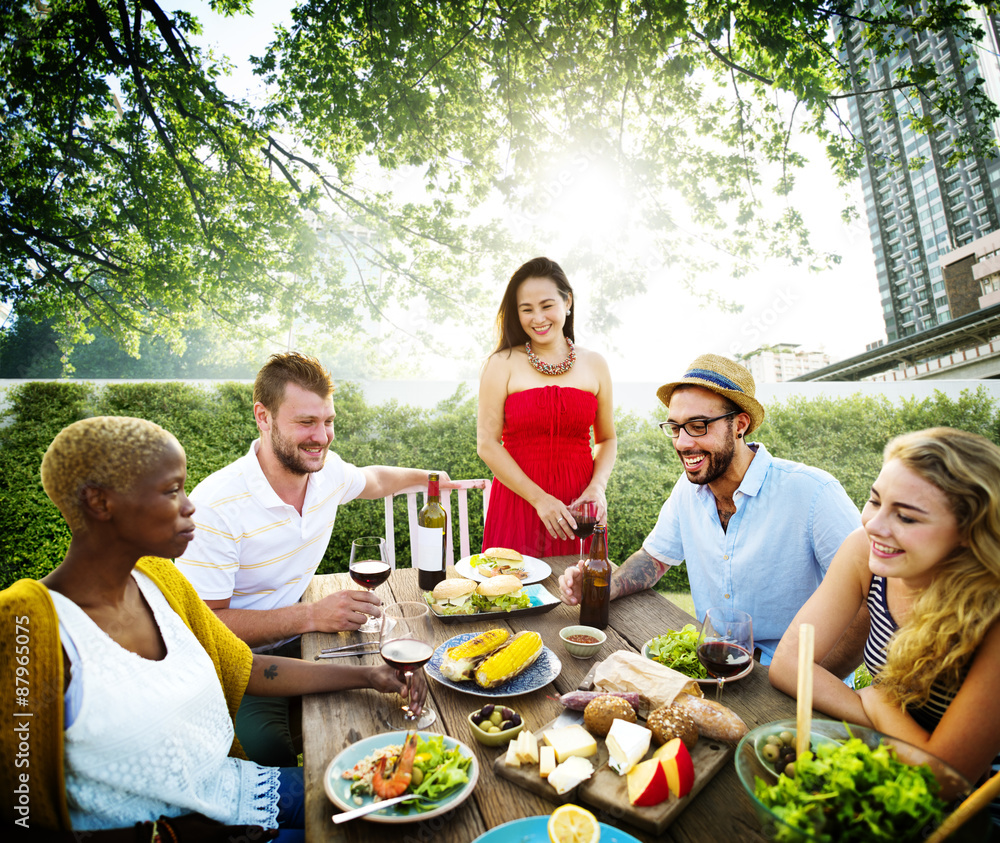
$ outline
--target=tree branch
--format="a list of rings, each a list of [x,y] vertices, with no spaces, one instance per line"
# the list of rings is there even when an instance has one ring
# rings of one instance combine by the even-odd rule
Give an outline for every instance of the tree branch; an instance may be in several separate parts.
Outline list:
[[[737,64],[723,54],[712,44],[708,38],[692,27],[690,30],[709,50],[718,59],[731,69],[765,84],[772,85],[775,80],[763,76]]]

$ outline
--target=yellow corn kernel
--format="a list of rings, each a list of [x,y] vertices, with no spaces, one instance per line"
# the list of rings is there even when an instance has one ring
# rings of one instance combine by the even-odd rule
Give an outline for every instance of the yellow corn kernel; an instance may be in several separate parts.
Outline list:
[[[540,655],[543,648],[541,636],[535,631],[521,631],[508,644],[490,656],[477,667],[474,674],[477,684],[485,688],[492,688],[505,682],[527,669]]]
[[[481,633],[466,641],[447,650],[448,657],[453,660],[472,659],[483,657],[493,652],[506,643],[510,636],[509,630],[502,628],[497,628]]]

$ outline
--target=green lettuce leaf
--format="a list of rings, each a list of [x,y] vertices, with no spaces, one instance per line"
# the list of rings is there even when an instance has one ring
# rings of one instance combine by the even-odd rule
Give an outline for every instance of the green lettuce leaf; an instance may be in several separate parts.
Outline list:
[[[697,657],[698,630],[693,624],[687,624],[681,630],[668,632],[651,640],[648,650],[649,654],[654,660],[687,676],[698,679],[707,677],[707,671]]]
[[[815,751],[795,760],[795,778],[780,775],[774,785],[756,778],[755,795],[785,823],[795,829],[818,835],[817,839],[835,841],[847,840],[868,843],[925,839],[929,832],[943,821],[948,806],[939,795],[939,783],[928,765],[907,765],[898,759],[892,747],[883,743],[873,749],[857,738],[850,738],[842,744],[820,744]],[[795,833],[786,828],[777,828],[774,840],[790,839]]]
[[[508,611],[529,608],[531,604],[530,598],[523,590],[491,598],[476,594],[472,595],[472,602],[483,611]]]

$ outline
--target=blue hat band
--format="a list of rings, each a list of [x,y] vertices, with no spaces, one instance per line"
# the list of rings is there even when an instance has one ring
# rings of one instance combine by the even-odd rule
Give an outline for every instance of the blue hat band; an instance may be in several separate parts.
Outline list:
[[[688,371],[685,375],[685,378],[696,378],[707,381],[719,387],[737,392],[744,393],[744,389],[734,382],[714,371],[701,369],[696,369]]]

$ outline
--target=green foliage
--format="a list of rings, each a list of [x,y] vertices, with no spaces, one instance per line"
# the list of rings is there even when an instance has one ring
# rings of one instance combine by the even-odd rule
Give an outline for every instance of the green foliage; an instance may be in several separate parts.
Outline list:
[[[739,277],[773,256],[817,269],[834,261],[811,247],[801,213],[764,195],[788,196],[807,161],[797,147],[802,131],[819,136],[838,175],[849,180],[878,148],[865,149],[848,124],[847,103],[858,98],[898,108],[917,130],[935,133],[948,126],[950,156],[993,157],[996,110],[981,79],[966,79],[967,62],[981,33],[978,5],[952,0],[923,4],[885,0],[854,17],[846,0],[667,0],[663,2],[528,0],[494,5],[474,0],[301,0],[256,65],[270,92],[262,105],[227,96],[218,84],[230,69],[228,60],[198,47],[199,19],[153,0],[17,0],[0,9],[0,207],[0,298],[12,301],[19,316],[56,321],[62,353],[104,331],[135,357],[145,336],[156,335],[180,352],[187,331],[213,319],[252,334],[306,325],[336,331],[339,348],[359,342],[369,319],[384,319],[390,306],[418,300],[434,325],[484,318],[485,279],[505,277],[533,244],[573,231],[566,270],[589,273],[594,290],[592,329],[614,329],[613,301],[643,290],[649,267],[670,267],[671,277],[716,306],[724,303],[694,277],[717,271],[714,255]],[[843,24],[882,59],[905,58],[872,92],[863,57],[848,63],[833,24]],[[948,66],[913,48],[916,34],[947,29],[962,46]],[[404,199],[394,186],[417,173],[427,195]],[[249,0],[212,3],[223,14],[250,14]],[[499,197],[503,219],[486,219],[479,206]],[[565,218],[584,207],[595,228]],[[619,208],[602,199],[608,187],[624,195]],[[428,330],[410,325],[405,330],[426,341]]]
[[[69,542],[69,530],[41,487],[39,469],[43,453],[60,429],[78,419],[98,415],[130,415],[152,420],[177,436],[187,454],[189,490],[208,475],[244,455],[258,434],[252,415],[252,385],[232,382],[206,387],[183,383],[128,383],[108,385],[99,390],[79,382],[29,383],[7,391],[9,405],[0,434],[0,529],[4,542],[0,575],[0,589],[21,577],[40,578],[62,560]],[[463,387],[431,413],[392,402],[374,407],[366,403],[357,384],[339,384],[335,396],[337,413],[335,450],[346,460],[357,465],[381,464],[440,468],[456,478],[478,478],[491,476],[475,451],[476,400]],[[333,537],[319,569],[321,573],[345,571],[354,537],[385,534],[384,502],[357,500],[339,509]],[[405,496],[394,500],[397,565],[411,564]],[[483,521],[479,492],[469,492],[469,528],[473,547],[482,541]],[[456,517],[454,545],[459,546]]]
[[[867,668],[863,663],[855,670],[854,677],[854,687],[856,690],[860,690],[871,685],[872,678]]]
[[[0,589],[21,577],[40,578],[61,561],[69,541],[68,529],[40,486],[39,468],[45,449],[61,428],[77,419],[100,414],[140,416],[156,422],[175,434],[187,451],[189,490],[203,478],[246,453],[257,432],[252,416],[252,386],[233,382],[206,387],[182,383],[115,384],[98,389],[84,382],[27,383],[9,390],[0,433]],[[821,467],[839,478],[860,509],[879,470],[882,449],[889,438],[905,431],[943,425],[974,431],[1000,443],[1000,407],[981,386],[953,400],[938,391],[932,398],[894,403],[883,397],[794,399],[767,407],[767,419],[756,436],[774,455]],[[335,449],[347,462],[438,468],[461,480],[491,476],[476,452],[476,400],[464,387],[430,411],[390,402],[375,407],[367,403],[358,385],[344,382],[334,394],[337,412]],[[607,489],[611,559],[619,563],[640,547],[682,470],[668,439],[656,428],[655,419],[624,412],[617,417],[618,458]],[[357,500],[341,508],[320,572],[345,571],[352,540],[361,535],[384,535],[383,502]],[[397,564],[411,564],[405,498],[394,501]],[[474,548],[482,539],[483,519],[477,491],[470,493],[470,535]],[[688,589],[685,566],[673,568],[657,587],[666,593]]]
[[[58,378],[63,374],[67,361],[71,361],[75,377],[82,379],[126,378],[185,379],[212,378],[253,379],[264,353],[247,353],[248,349],[236,346],[208,327],[185,330],[182,335],[187,350],[182,354],[175,353],[161,338],[145,336],[139,341],[137,358],[127,354],[112,337],[101,331],[94,331],[94,339],[90,344],[76,346],[67,358],[59,346],[60,338],[51,319],[39,324],[26,317],[18,317],[10,329],[0,333],[0,378],[21,379]]]
[[[905,432],[939,426],[953,427],[980,434],[1000,444],[1000,424],[996,402],[981,385],[974,390],[964,390],[956,402],[937,390],[932,398],[921,399],[909,398],[895,404],[884,396],[863,396],[859,394],[843,399],[820,398],[808,399],[793,397],[787,403],[768,405],[765,421],[752,438],[764,442],[773,456],[801,462],[824,469],[840,480],[850,498],[860,509],[868,498],[871,484],[879,473],[883,448],[890,438]]]
[[[62,559],[69,544],[69,532],[60,513],[47,497],[41,485],[39,470],[42,458],[49,444],[63,427],[86,415],[86,407],[93,398],[93,389],[85,383],[29,383],[6,392],[7,408],[4,412],[0,429],[0,533],[3,545],[0,555],[0,587],[5,587],[20,577],[37,579],[45,575]]]
[[[230,69],[228,60],[196,46],[201,27],[196,17],[147,0],[67,0],[43,4],[18,1],[0,7],[0,107],[4,128],[0,135],[0,298],[14,303],[18,315],[39,322],[52,318],[63,353],[103,332],[136,357],[143,337],[156,335],[178,353],[185,349],[185,331],[210,323],[242,337],[270,334],[276,313],[285,323],[355,326],[379,314],[389,299],[426,298],[430,309],[467,304],[477,292],[469,286],[453,291],[450,278],[469,275],[470,252],[452,242],[464,226],[443,208],[411,208],[323,171],[331,167],[302,157],[282,139],[289,131],[248,101],[229,98],[217,84]],[[321,192],[327,193],[326,215],[337,209],[335,224],[320,231],[316,213]],[[223,14],[250,14],[250,2],[234,0],[212,5]],[[368,249],[356,234],[364,227],[375,245]],[[357,331],[343,326],[341,339]],[[347,261],[358,271],[347,278]]]

